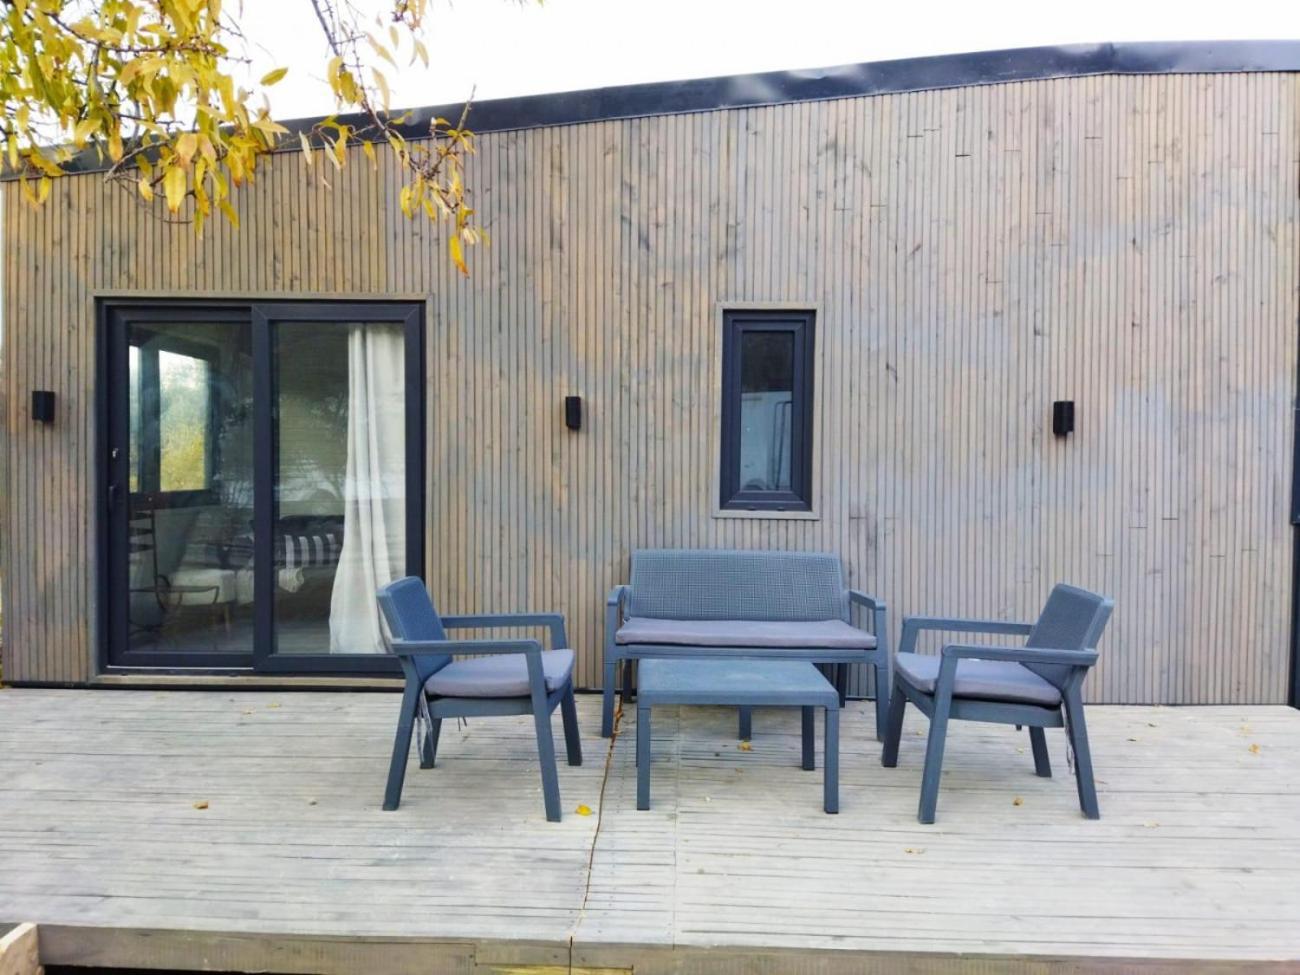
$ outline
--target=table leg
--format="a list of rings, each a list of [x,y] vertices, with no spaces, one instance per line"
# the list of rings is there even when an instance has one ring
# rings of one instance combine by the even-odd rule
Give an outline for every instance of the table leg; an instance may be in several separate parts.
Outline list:
[[[752,737],[752,707],[739,707],[738,736],[740,740],[749,741]]]
[[[651,711],[650,707],[637,706],[636,746],[637,782],[637,810],[648,810],[650,793],[650,770],[651,756],[650,717]]]
[[[815,708],[811,706],[802,706],[801,711],[801,719],[802,769],[807,770],[815,770]]]
[[[829,814],[839,813],[839,806],[838,760],[839,756],[839,709],[835,707],[826,707],[825,712],[824,775],[824,811]]]

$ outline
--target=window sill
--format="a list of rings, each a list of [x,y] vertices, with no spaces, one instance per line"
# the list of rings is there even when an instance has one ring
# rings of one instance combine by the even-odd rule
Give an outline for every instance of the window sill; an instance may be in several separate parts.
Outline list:
[[[816,511],[785,511],[769,509],[746,510],[742,509],[715,509],[711,516],[716,519],[799,521],[820,521],[820,514]]]

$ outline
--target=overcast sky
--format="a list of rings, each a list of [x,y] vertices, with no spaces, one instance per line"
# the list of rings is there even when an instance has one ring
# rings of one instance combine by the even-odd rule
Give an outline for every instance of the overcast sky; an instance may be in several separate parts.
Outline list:
[[[1111,41],[1300,38],[1300,3],[1290,0],[898,0],[547,0],[541,5],[500,0],[433,0],[426,38],[435,63],[402,71],[394,88],[394,108],[462,101],[475,86],[480,99],[533,93],[766,70],[819,67],[863,61],[1035,45]],[[243,0],[246,33],[262,46],[253,50],[255,77],[274,65],[291,65],[290,75],[274,89],[273,111],[281,118],[327,114],[334,108],[320,78],[326,58],[308,0]],[[383,0],[352,0],[360,7],[383,8]]]

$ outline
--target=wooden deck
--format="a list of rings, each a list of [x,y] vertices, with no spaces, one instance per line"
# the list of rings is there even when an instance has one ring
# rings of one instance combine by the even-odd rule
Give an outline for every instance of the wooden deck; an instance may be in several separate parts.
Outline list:
[[[881,768],[868,704],[852,704],[845,717],[840,816],[821,813],[820,774],[800,771],[795,715],[759,710],[751,752],[734,740],[734,711],[657,709],[652,810],[637,813],[630,714],[612,753],[598,736],[597,698],[579,698],[587,763],[560,771],[565,820],[549,826],[543,817],[528,719],[485,719],[445,731],[438,770],[410,769],[402,810],[385,814],[379,807],[397,699],[388,694],[10,690],[0,691],[0,925],[38,921],[44,963],[187,969],[391,973],[623,970],[638,972],[1041,972],[1058,962],[1071,971],[1240,971],[1248,961],[1267,971],[1300,971],[1300,712],[1278,707],[1090,708],[1103,820],[1081,819],[1059,732],[1048,734],[1057,778],[1035,778],[1026,734],[966,723],[953,728],[936,826],[915,823],[925,719],[910,711],[898,769]]]

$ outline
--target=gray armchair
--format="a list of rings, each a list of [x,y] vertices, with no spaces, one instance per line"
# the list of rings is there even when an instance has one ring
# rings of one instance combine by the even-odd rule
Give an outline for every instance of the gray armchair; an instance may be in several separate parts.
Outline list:
[[[388,648],[399,658],[406,680],[383,805],[384,810],[395,810],[400,802],[413,729],[418,718],[426,727],[420,746],[421,769],[434,767],[442,719],[446,718],[532,714],[534,718],[547,820],[561,820],[559,788],[550,719],[557,705],[561,708],[568,761],[574,767],[582,763],[572,677],[574,655],[568,647],[564,618],[556,614],[506,614],[440,617],[421,579],[407,576],[382,588],[377,596],[392,635]],[[448,641],[447,629],[548,626],[553,650],[545,651],[536,639]],[[474,659],[453,660],[454,654],[474,654]]]
[[[903,623],[899,653],[894,658],[894,682],[881,763],[896,768],[906,702],[911,702],[931,719],[918,816],[921,823],[934,823],[948,720],[956,718],[1028,726],[1037,775],[1051,776],[1044,728],[1064,727],[1075,754],[1076,778],[1081,807],[1087,818],[1100,818],[1081,694],[1081,684],[1098,656],[1095,648],[1114,607],[1112,599],[1060,583],[1053,590],[1036,623],[908,616]],[[915,654],[916,637],[923,630],[1027,636],[1025,645],[1018,647],[948,644],[937,657]]]

